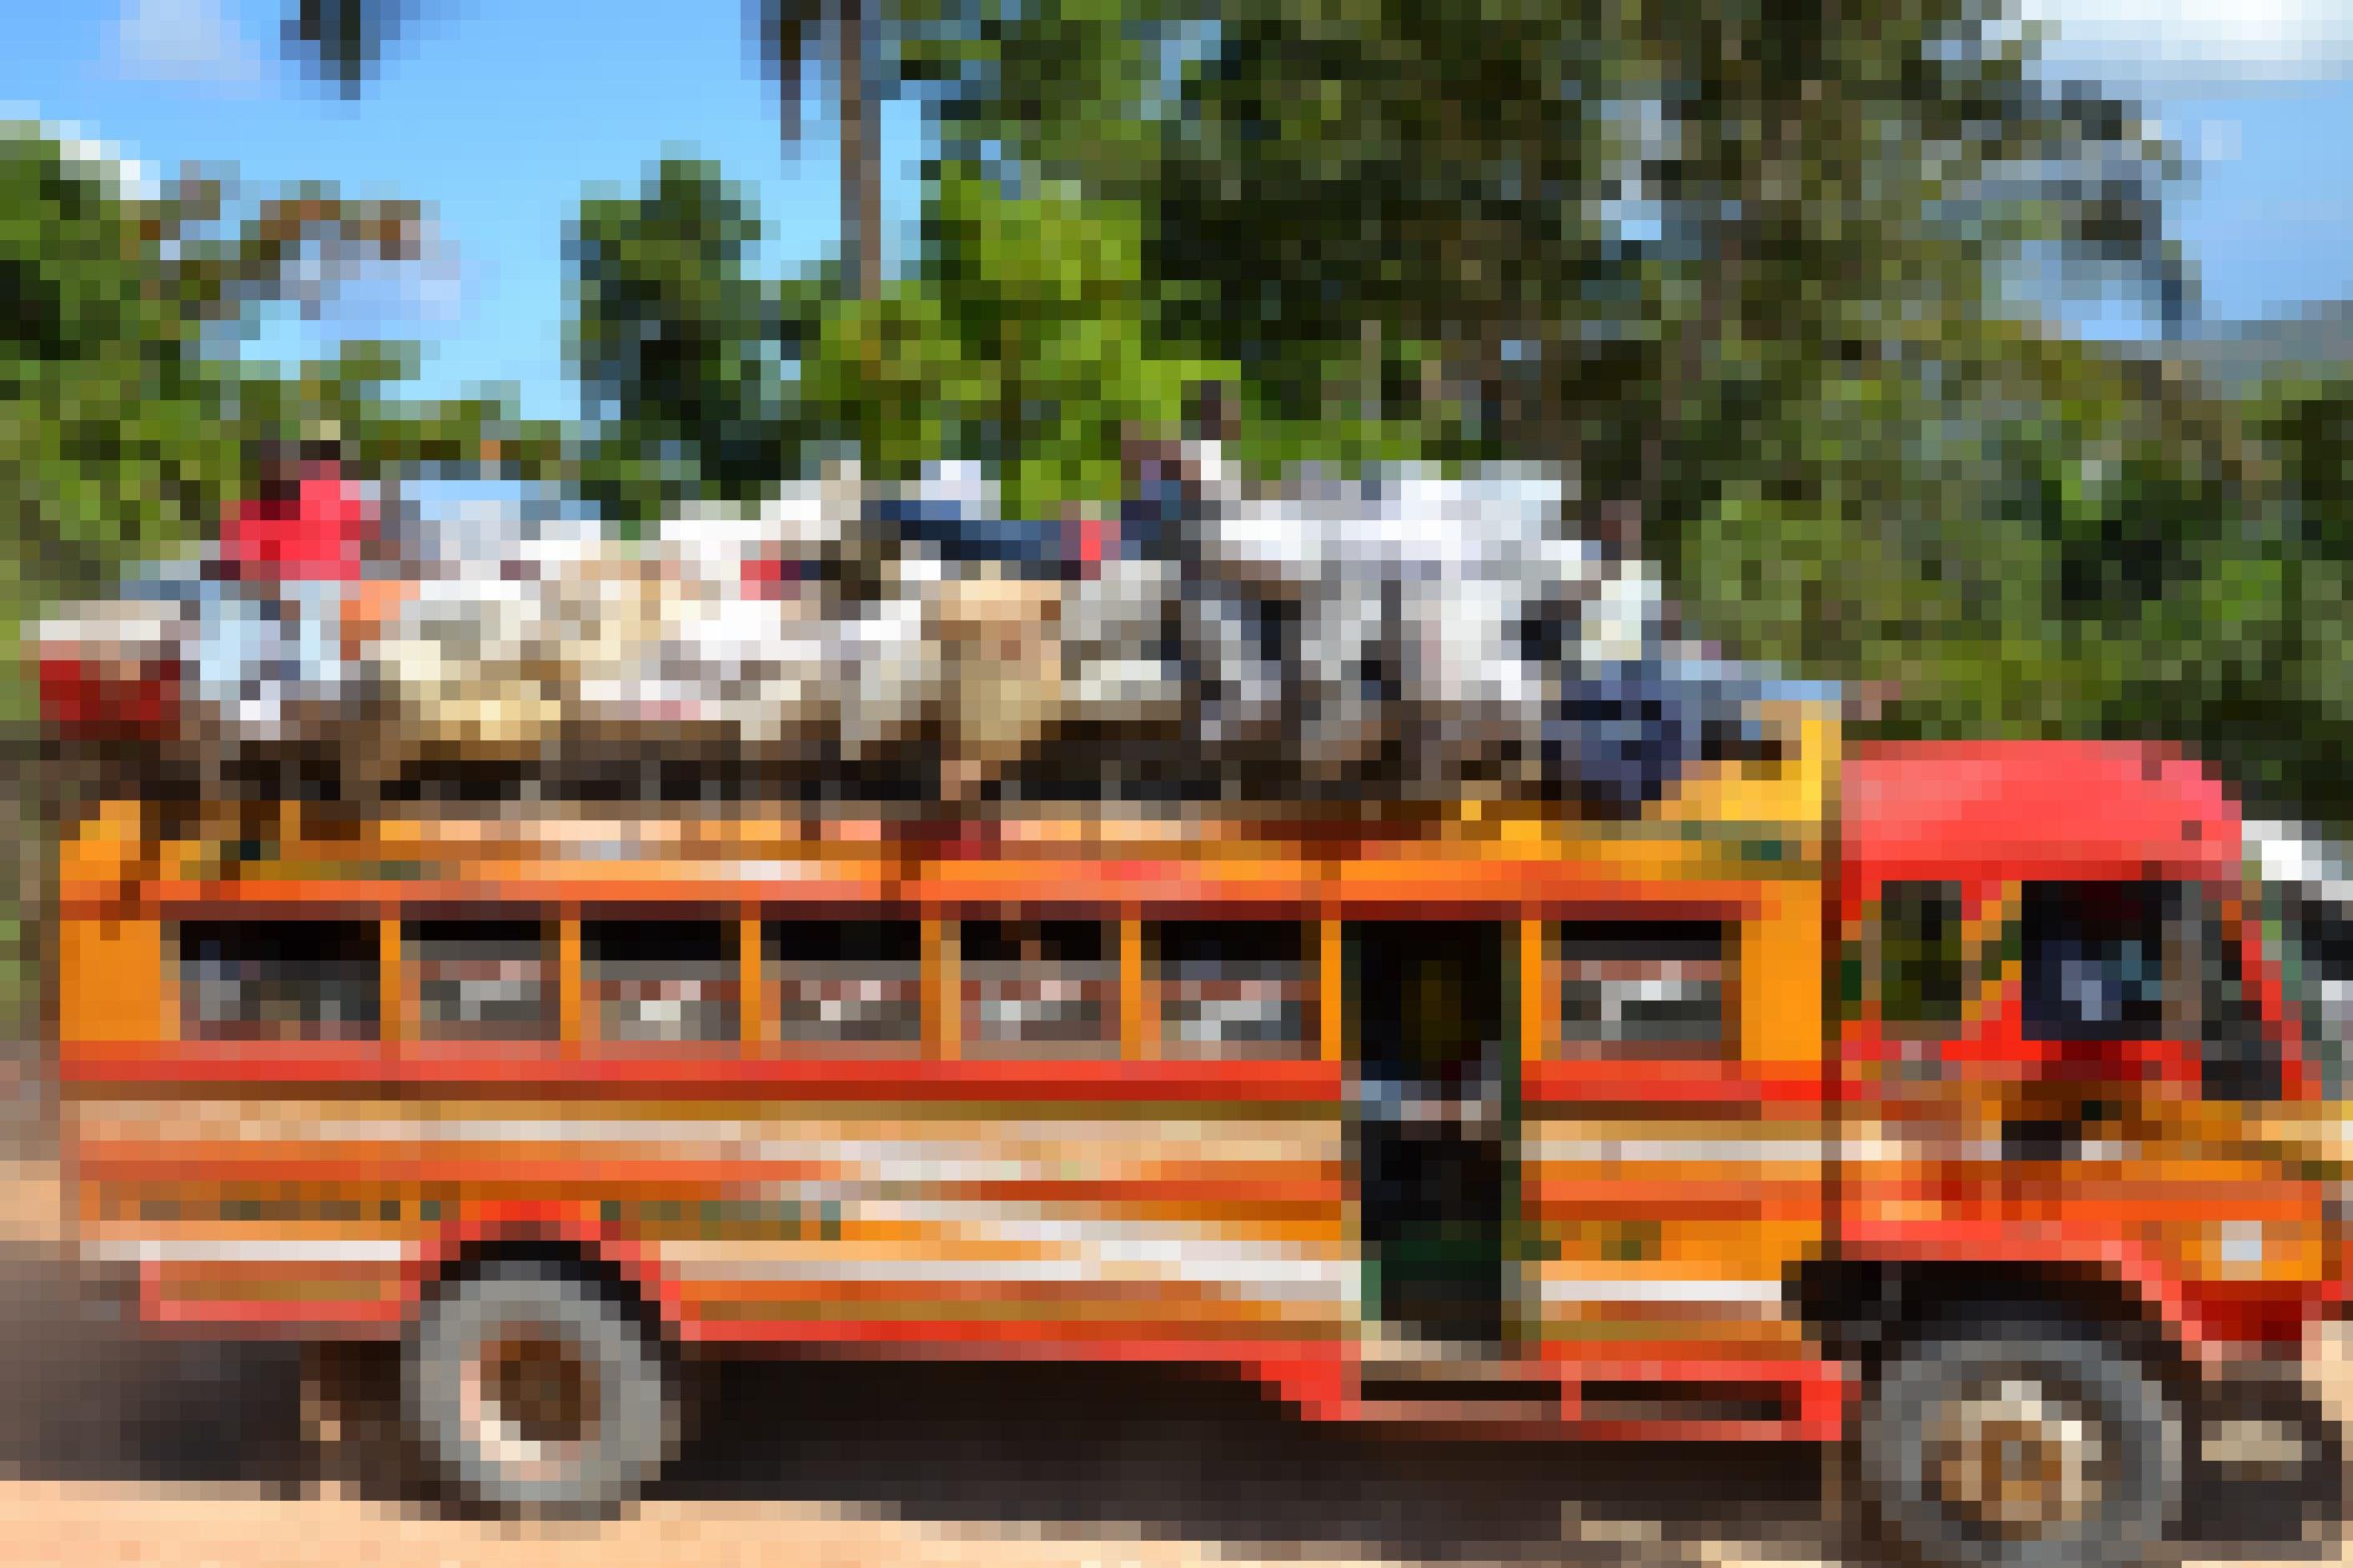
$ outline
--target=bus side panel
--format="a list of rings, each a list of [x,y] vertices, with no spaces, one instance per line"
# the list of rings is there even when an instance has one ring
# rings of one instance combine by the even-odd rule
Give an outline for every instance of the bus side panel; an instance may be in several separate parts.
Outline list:
[[[1821,1080],[1820,891],[1811,884],[1769,885],[1739,927],[1736,974],[1727,979],[1730,1058],[1719,1061],[1593,1060],[1542,1064],[1531,1069],[1525,1110],[1524,1189],[1535,1242],[1530,1282],[1539,1352],[1575,1378],[1607,1383],[1630,1400],[1636,1385],[1652,1385],[1657,1397],[1633,1401],[1661,1416],[1741,1403],[1715,1400],[1691,1381],[1777,1384],[1780,1399],[1813,1379],[1815,1354],[1786,1289],[1794,1268],[1821,1245],[1827,1123]],[[1772,1417],[1816,1419],[1813,1408]]]
[[[780,1165],[762,1197],[787,1207],[768,1227],[730,1238],[659,1216],[640,1229],[658,1247],[688,1316],[707,1337],[888,1339],[917,1334],[955,1341],[1335,1339],[1356,1314],[1354,1240],[1344,1220],[1341,1133],[1333,1108],[1039,1104],[828,1107],[764,1130],[763,1163]]]
[[[1238,1361],[1260,1359],[1252,1344],[1335,1343],[1357,1315],[1355,1242],[1345,1212],[1341,1120],[1337,1104],[1040,1100],[855,1102],[448,1098],[287,1097],[83,1088],[71,1120],[87,1238],[97,1255],[145,1265],[149,1311],[161,1319],[328,1328],[396,1320],[450,1236],[479,1236],[526,1218],[640,1260],[684,1335],[709,1340],[1099,1345],[1120,1341],[1234,1345]]]

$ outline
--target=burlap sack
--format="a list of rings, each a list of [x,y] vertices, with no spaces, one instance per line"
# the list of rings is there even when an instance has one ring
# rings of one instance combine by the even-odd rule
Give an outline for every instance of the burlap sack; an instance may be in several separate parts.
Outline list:
[[[935,603],[934,631],[941,654],[945,710],[942,716],[943,777],[952,791],[967,790],[996,778],[1043,742],[1060,720],[1062,709],[1061,589],[1057,583],[977,576],[944,582]]]

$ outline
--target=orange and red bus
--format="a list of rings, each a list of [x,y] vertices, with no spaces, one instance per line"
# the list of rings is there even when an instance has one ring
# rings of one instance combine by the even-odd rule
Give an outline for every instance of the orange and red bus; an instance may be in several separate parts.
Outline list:
[[[1172,1361],[1229,1367],[1314,1416],[1494,1436],[1867,1440],[1852,1448],[1872,1510],[1915,1550],[1952,1562],[2105,1561],[2172,1528],[2204,1386],[2234,1366],[2280,1360],[2341,1293],[2326,1113],[2242,882],[2235,812],[2195,766],[2132,746],[1891,747],[1844,757],[1834,710],[1767,704],[1775,748],[1704,768],[1630,823],[1494,801],[1321,815],[1040,809],[931,821],[766,811],[377,810],[113,803],[79,824],[62,860],[58,988],[66,1152],[82,1246],[158,1327],[398,1346],[407,1435],[465,1497],[501,1510],[594,1512],[626,1505],[672,1451],[684,1361],[745,1352]]]

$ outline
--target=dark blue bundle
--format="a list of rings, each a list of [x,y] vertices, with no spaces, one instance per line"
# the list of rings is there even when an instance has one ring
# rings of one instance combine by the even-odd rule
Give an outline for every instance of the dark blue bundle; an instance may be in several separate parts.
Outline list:
[[[1646,658],[1603,672],[1563,679],[1563,695],[1555,717],[1545,722],[1542,760],[1546,775],[1559,786],[1608,809],[1631,816],[1660,797],[1699,757],[1708,689]]]
[[[1564,677],[1562,703],[1544,726],[1543,764],[1552,783],[1597,807],[1631,816],[1661,797],[1697,763],[1751,760],[1774,754],[1775,744],[1757,706],[1768,702],[1838,703],[1841,695],[1837,684],[1788,679],[1736,665],[1669,654],[1582,676]]]
[[[1003,519],[975,515],[955,502],[930,500],[885,500],[877,503],[877,518],[894,530],[901,540],[928,546],[948,563],[995,563],[1025,576],[1059,575],[1063,565],[1064,532],[1057,522]]]

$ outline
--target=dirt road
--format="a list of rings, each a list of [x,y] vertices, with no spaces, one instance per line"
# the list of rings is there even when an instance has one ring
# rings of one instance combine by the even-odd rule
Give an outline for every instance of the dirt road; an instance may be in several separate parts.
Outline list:
[[[286,1349],[162,1342],[91,1321],[70,1302],[48,1166],[26,1161],[0,1180],[0,1354],[6,1357],[0,1426],[0,1563],[216,1565],[605,1564],[1028,1565],[1108,1568],[1204,1563],[1679,1564],[1823,1561],[1815,1454],[1783,1448],[1465,1445],[1395,1439],[1302,1425],[1246,1387],[1153,1370],[736,1363],[719,1374],[703,1441],[633,1517],[599,1527],[506,1527],[435,1517],[368,1488],[359,1495],[313,1476],[298,1436],[297,1358]],[[2311,1563],[2342,1555],[2336,1545],[2300,1549],[2309,1498],[2278,1490],[2230,1510],[2235,1518],[2200,1554]],[[2336,1356],[2329,1370],[2331,1396],[2353,1394],[2353,1363]]]

